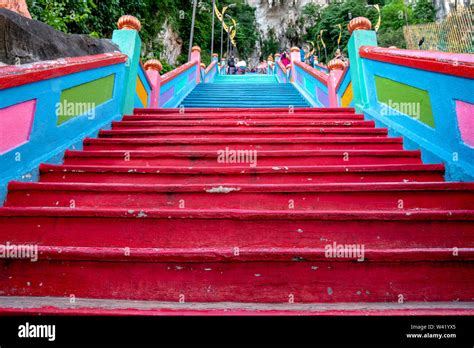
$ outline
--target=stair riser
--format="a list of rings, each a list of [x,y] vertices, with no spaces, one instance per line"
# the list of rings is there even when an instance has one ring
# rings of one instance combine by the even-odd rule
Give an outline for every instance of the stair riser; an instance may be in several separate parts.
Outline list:
[[[275,127],[279,128],[296,127],[349,127],[347,128],[360,127],[367,128],[376,126],[373,122],[369,121],[316,121],[312,120],[300,121],[272,121],[274,122],[240,120],[230,121],[219,121],[214,121],[131,121],[113,122],[112,127],[114,129],[146,129],[155,127],[159,128],[166,127],[176,128],[177,127],[183,127],[187,128],[192,127],[197,130],[207,130],[211,127],[216,127],[218,130],[221,127],[240,127],[244,128],[253,127]]]
[[[48,172],[41,175],[41,182],[71,182],[94,183],[165,184],[205,184],[216,185],[232,183],[233,184],[275,184],[308,183],[338,183],[371,182],[403,182],[407,181],[420,182],[440,182],[445,180],[443,174],[436,172],[417,172],[405,173],[401,172],[385,173],[376,172],[356,173],[298,173],[252,174],[230,174],[226,175],[222,174],[200,175],[178,174],[128,173],[98,173]]]
[[[188,113],[186,108],[183,114],[175,113],[177,114],[149,115],[144,115],[124,116],[123,121],[160,121],[165,122],[186,121],[195,122],[199,120],[202,120],[210,122],[218,121],[235,122],[241,121],[262,122],[306,122],[316,122],[329,121],[329,122],[349,120],[350,121],[363,121],[363,115],[345,114],[316,114],[312,115],[308,114],[288,114],[270,115],[251,113],[244,113],[240,114],[236,113],[226,114],[200,114]]]
[[[221,139],[224,137],[229,141],[241,139],[252,139],[256,138],[263,139],[273,139],[277,138],[294,139],[306,138],[310,137],[318,139],[335,138],[348,138],[356,136],[360,138],[387,138],[386,134],[378,132],[359,132],[355,129],[347,130],[334,131],[326,127],[325,132],[309,132],[287,133],[252,133],[248,132],[210,133],[205,133],[197,131],[196,133],[181,133],[177,132],[173,133],[168,133],[156,131],[149,132],[139,131],[105,131],[98,136],[101,138],[121,138],[134,139],[138,138],[147,139],[174,139],[179,138],[183,140],[190,139]]]
[[[472,238],[473,222],[465,221],[416,220],[412,218],[405,220],[384,220],[382,213],[379,220],[300,219],[248,218],[235,219],[227,218],[179,218],[192,214],[197,217],[201,216],[199,212],[183,214],[173,218],[163,212],[163,218],[139,218],[135,216],[147,214],[138,210],[128,214],[125,210],[123,214],[130,217],[102,217],[99,212],[97,217],[77,216],[73,211],[67,216],[0,217],[0,242],[4,243],[49,246],[138,248],[178,248],[182,250],[189,248],[227,248],[230,252],[236,248],[321,248],[321,258],[327,245],[337,244],[364,245],[364,250],[372,249],[381,251],[392,249],[411,251],[420,248],[446,248],[446,257],[454,258],[452,248],[474,248],[474,239]],[[462,251],[458,257],[462,259]]]
[[[236,148],[244,150],[259,150],[263,151],[280,150],[370,150],[402,150],[403,145],[399,143],[382,142],[376,143],[324,143],[320,144],[302,143],[264,143],[252,145],[253,144],[232,143],[232,142],[216,144],[174,144],[158,144],[121,143],[113,144],[99,141],[92,143],[88,143],[84,144],[84,150],[94,151],[95,150],[131,150],[168,151],[186,150],[187,151],[221,151],[223,147]]]
[[[132,209],[172,208],[179,209],[183,204],[186,209],[229,209],[310,211],[315,210],[400,210],[420,210],[424,209],[437,210],[474,210],[474,192],[438,192],[434,191],[418,192],[401,191],[395,192],[360,192],[278,193],[234,192],[225,194],[172,192],[118,192],[112,191],[68,191],[64,190],[50,191],[15,191],[10,190],[5,206],[14,207],[70,207],[73,200],[76,208],[115,207],[119,208],[125,206]]]
[[[256,112],[255,108],[193,108],[185,112],[196,114],[214,114],[218,115],[252,113]],[[346,114],[355,112],[355,108],[294,108],[294,114],[316,115],[321,114]],[[139,115],[162,115],[177,114],[179,110],[175,108],[157,109],[135,109],[134,114]],[[268,108],[266,109],[259,109],[258,113],[263,115],[264,114],[278,116],[284,113],[288,113],[288,108]]]
[[[182,302],[212,302],[289,303],[382,302],[397,303],[401,298],[404,302],[419,301],[471,301],[474,296],[474,288],[471,281],[474,277],[474,268],[471,263],[376,263],[279,262],[217,263],[173,263],[93,262],[41,262],[37,264],[22,262],[2,263],[0,290],[3,295],[20,296],[62,296],[67,303],[72,296],[76,298],[147,300]]]
[[[390,164],[421,164],[421,159],[417,157],[387,156],[350,156],[346,158],[339,156],[298,157],[294,156],[289,157],[285,156],[279,157],[258,157],[258,151],[242,157],[242,163],[231,163],[219,162],[217,157],[206,157],[196,158],[182,157],[184,158],[174,157],[140,158],[126,157],[66,157],[64,162],[65,164],[92,165],[113,165],[124,166],[128,165],[137,166],[177,166],[208,167],[213,166],[217,167],[244,166],[289,166],[324,165],[367,165]]]
[[[249,107],[258,108],[267,108],[273,106],[271,105],[281,108],[299,107],[303,107],[308,106],[307,104],[299,103],[287,103],[273,104],[267,103],[269,104],[263,104],[258,106],[254,103],[246,104],[230,104],[216,103],[212,104],[202,103],[184,103],[181,105],[187,108],[197,108],[208,107],[229,108],[245,106]]]

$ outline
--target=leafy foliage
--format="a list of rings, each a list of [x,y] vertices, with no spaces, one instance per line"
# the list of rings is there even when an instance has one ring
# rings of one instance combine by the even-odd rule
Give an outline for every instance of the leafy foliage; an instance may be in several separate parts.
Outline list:
[[[362,0],[349,0],[344,2],[335,2],[324,8],[312,8],[306,9],[307,13],[316,17],[316,24],[307,28],[307,33],[304,37],[305,42],[314,42],[315,49],[320,61],[326,62],[333,58],[335,52],[338,47],[337,42],[340,32],[338,24],[342,26],[342,33],[340,47],[343,51],[347,53],[346,47],[350,36],[347,30],[347,25],[351,19],[360,16],[367,17],[375,24],[377,17],[377,11],[372,7],[368,7],[366,1]],[[326,52],[319,37],[322,29],[322,36],[323,40],[326,45]],[[326,53],[327,51],[327,61],[326,59]]]

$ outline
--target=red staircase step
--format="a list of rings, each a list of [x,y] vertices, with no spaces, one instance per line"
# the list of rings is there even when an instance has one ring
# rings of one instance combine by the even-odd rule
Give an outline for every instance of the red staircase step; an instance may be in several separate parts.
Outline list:
[[[471,301],[474,296],[474,288],[471,280],[474,276],[474,268],[462,262],[403,262],[399,263],[371,262],[292,262],[272,261],[203,263],[175,262],[102,262],[66,260],[60,261],[40,261],[36,264],[29,261],[7,262],[1,261],[0,290],[4,295],[13,296],[70,297],[71,293],[78,298],[166,301],[211,302],[289,303],[291,298],[297,303],[377,303],[384,302],[397,303],[401,294],[407,302]],[[432,290],[436,283],[436,291]]]
[[[41,182],[77,182],[155,184],[212,184],[216,185],[229,183],[240,184],[273,184],[318,183],[367,182],[429,182],[444,181],[444,165],[419,165],[415,164],[395,165],[336,166],[262,167],[252,168],[248,166],[223,168],[217,167],[204,167],[200,168],[188,167],[172,167],[104,166],[56,165],[42,164],[40,168]]]
[[[364,116],[361,114],[347,113],[335,113],[331,114],[319,113],[312,114],[308,113],[293,113],[279,114],[245,113],[208,113],[204,112],[200,113],[183,113],[175,112],[177,113],[155,114],[124,115],[123,120],[126,121],[147,121],[154,120],[173,121],[186,120],[190,121],[203,120],[209,121],[214,120],[245,121],[249,120],[256,121],[313,121],[320,120],[338,121],[345,120],[351,121],[358,120],[364,120]]]
[[[146,138],[101,138],[95,139],[87,138],[84,142],[84,150],[148,150],[152,151],[159,150],[166,151],[187,150],[202,151],[211,150],[216,151],[221,150],[225,147],[243,149],[254,149],[270,151],[273,150],[371,150],[402,150],[403,146],[402,138],[374,137],[347,137],[343,138],[339,137],[328,138],[318,137],[310,137],[289,139],[284,137],[277,137],[268,139],[256,138],[231,138],[199,139],[169,138],[165,139],[161,138],[152,139]]]
[[[197,167],[208,166],[226,167],[231,166],[242,166],[246,164],[250,166],[285,166],[337,165],[414,164],[421,164],[421,153],[417,151],[379,151],[375,150],[361,151],[311,151],[305,150],[283,151],[262,151],[240,152],[239,157],[234,159],[235,164],[225,160],[225,151],[243,151],[239,149],[226,148],[221,150],[224,156],[215,151],[176,151],[172,152],[156,151],[66,151],[64,163],[70,165],[74,164],[85,165],[119,165],[154,166],[193,166]]]
[[[280,128],[271,127],[261,128],[252,128],[248,127],[244,128],[224,127],[219,128],[215,127],[206,127],[206,129],[194,129],[191,127],[179,127],[175,128],[154,128],[122,130],[115,129],[111,130],[101,130],[98,137],[112,137],[131,138],[129,137],[158,138],[163,139],[176,137],[185,138],[204,138],[209,139],[227,137],[235,137],[240,139],[257,137],[264,138],[288,137],[293,138],[313,136],[314,137],[346,137],[350,136],[369,137],[386,137],[388,133],[387,129],[334,127],[322,128],[315,127],[301,128],[290,127]]]
[[[352,120],[313,120],[309,121],[281,120],[273,121],[253,120],[163,120],[123,120],[125,121],[112,122],[112,129],[137,129],[157,127],[187,127],[185,128],[193,127],[193,129],[202,129],[206,130],[210,127],[240,127],[244,128],[251,127],[278,127],[282,128],[293,127],[358,127],[372,128],[376,126],[374,121]]]
[[[41,208],[3,208],[0,212],[0,240],[16,244],[33,244],[43,246],[107,248],[170,248],[189,249],[228,248],[229,252],[237,248],[310,248],[324,250],[329,243],[364,245],[365,250],[375,250],[381,253],[391,250],[406,253],[437,249],[451,260],[471,259],[474,246],[472,235],[474,224],[473,210],[458,211],[287,211],[208,210],[164,209],[146,209],[110,208],[93,209]],[[459,249],[459,256],[452,253],[455,247]]]
[[[184,108],[180,109],[172,108],[148,109],[136,108],[133,113],[137,115],[146,114],[175,114],[181,112],[193,114],[209,113],[226,114],[252,113],[265,114],[276,116],[287,113],[323,114],[355,113],[355,108]]]
[[[313,210],[407,210],[474,210],[474,183],[429,183],[325,184],[283,185],[230,185],[226,186],[200,185],[158,185],[112,184],[62,183],[26,183],[14,182],[9,185],[9,191],[5,206],[10,207],[70,207],[73,200],[75,208],[118,207],[126,206],[131,209],[178,208],[184,204],[186,209],[235,209],[312,211]]]

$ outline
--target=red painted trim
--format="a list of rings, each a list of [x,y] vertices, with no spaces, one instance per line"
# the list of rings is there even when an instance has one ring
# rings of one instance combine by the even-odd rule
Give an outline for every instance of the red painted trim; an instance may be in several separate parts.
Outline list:
[[[317,69],[310,67],[310,66],[299,61],[295,61],[295,65],[302,69],[307,73],[318,80],[322,83],[327,86],[329,75],[317,70]]]
[[[318,63],[314,64],[322,68],[323,69],[328,70],[328,67],[325,65]]]
[[[359,51],[360,56],[364,58],[392,64],[406,66],[412,68],[468,78],[474,79],[474,55],[470,54],[459,54],[431,51],[422,51],[399,49],[395,49],[367,46],[362,46]]]
[[[149,78],[144,66],[142,62],[140,60],[140,66],[143,72],[143,76],[144,75],[147,82],[150,88],[151,91],[153,88],[153,84],[152,84],[150,79]]]
[[[214,61],[206,68],[205,73],[206,75],[214,68],[217,63],[217,61]]]
[[[186,63],[175,69],[161,76],[161,86],[169,82],[175,78],[179,75],[187,71],[199,63],[196,61],[192,61]]]
[[[68,58],[52,61],[39,63],[23,66],[9,66],[0,68],[0,90],[10,88],[41,81],[59,77],[87,70],[90,70],[107,66],[123,63],[128,59],[127,55],[117,52],[92,56]]]

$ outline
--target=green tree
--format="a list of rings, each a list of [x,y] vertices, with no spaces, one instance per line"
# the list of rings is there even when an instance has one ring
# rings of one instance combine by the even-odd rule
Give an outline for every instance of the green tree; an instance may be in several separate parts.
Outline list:
[[[342,25],[342,34],[340,47],[347,55],[347,44],[350,36],[347,30],[347,25],[351,19],[360,16],[368,17],[375,24],[377,17],[377,12],[373,7],[369,7],[365,0],[350,0],[342,2],[335,2],[318,11],[313,8],[309,8],[306,6],[303,12],[313,13],[316,18],[316,24],[306,29],[307,34],[303,37],[305,42],[313,41],[316,47],[319,43],[319,61],[326,62],[325,52],[321,42],[318,37],[322,29],[323,31],[323,40],[326,44],[327,56],[328,61],[333,58],[335,52],[338,47],[337,42],[340,32],[338,24]]]
[[[414,21],[418,24],[434,22],[436,19],[436,10],[431,0],[418,0],[415,5],[413,11]]]
[[[395,46],[399,48],[406,48],[406,42],[403,33],[403,26],[414,23],[412,8],[405,4],[403,0],[393,0],[381,9],[382,20],[382,24],[377,36],[378,38],[379,45],[384,47]]]

